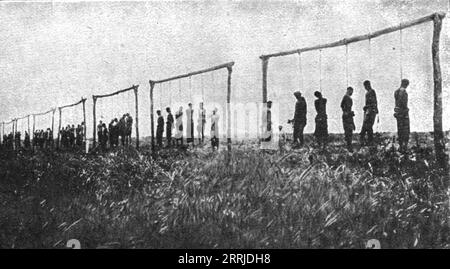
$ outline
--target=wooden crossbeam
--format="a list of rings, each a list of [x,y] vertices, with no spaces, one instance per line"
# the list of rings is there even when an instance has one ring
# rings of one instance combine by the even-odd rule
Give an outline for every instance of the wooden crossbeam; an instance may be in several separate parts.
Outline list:
[[[164,79],[154,81],[150,80],[150,83],[156,83],[154,84],[162,83],[175,80],[193,76],[214,71],[221,69],[228,68],[232,67],[234,64],[234,62],[229,62],[227,63],[208,68],[184,74],[171,77]]]
[[[134,85],[130,87],[125,89],[119,90],[115,92],[109,94],[99,95],[93,95],[93,98],[97,99],[100,98],[108,97],[113,96],[118,94],[123,93],[128,91],[137,89],[140,86],[138,85]]]
[[[345,38],[341,40],[329,43],[308,47],[268,54],[259,56],[261,59],[266,60],[273,57],[277,57],[317,50],[347,45],[353,43],[371,39],[394,32],[418,25],[427,22],[433,21],[437,15],[441,20],[447,15],[442,12],[438,12],[426,16],[390,27],[385,28],[374,32],[362,35],[354,36],[349,38]]]
[[[78,105],[82,103],[86,100],[86,98],[82,98],[82,99],[72,104],[62,106],[58,107],[58,109],[62,109],[72,107]]]

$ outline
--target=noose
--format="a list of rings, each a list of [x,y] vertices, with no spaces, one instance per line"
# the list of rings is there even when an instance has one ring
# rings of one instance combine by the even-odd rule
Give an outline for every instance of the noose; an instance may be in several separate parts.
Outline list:
[[[202,100],[202,104],[204,101],[204,88],[203,75],[200,75],[201,88]]]
[[[346,68],[345,66],[346,74],[346,85],[348,89],[349,85],[349,78],[348,63],[348,44],[345,45],[346,53],[345,57],[346,57],[345,62]]]
[[[368,76],[369,78],[369,82],[372,78],[372,65],[373,67],[372,60],[372,48],[371,38],[368,39],[369,49],[369,72]],[[374,132],[378,133],[379,130],[380,120],[379,114],[377,114],[376,117],[376,131]]]
[[[372,76],[372,57],[371,42],[371,38],[368,39],[369,49],[369,76],[368,74],[369,80],[371,80]]]
[[[193,77],[189,76],[189,92],[190,98],[189,96],[190,100],[190,104],[191,103],[193,102],[192,97],[192,78]]]
[[[160,84],[160,88],[159,86],[160,92],[159,98],[160,106],[160,110],[162,110],[162,100],[163,86],[165,84]]]
[[[304,83],[303,82],[303,76],[302,63],[301,54],[299,51],[298,56],[298,62],[299,78],[299,86],[300,90],[303,90]]]
[[[169,107],[172,107],[172,92],[171,81],[168,82],[169,90]]]
[[[399,34],[400,38],[400,46],[399,50],[400,58],[400,80],[403,79],[403,66],[402,61],[403,63],[402,58],[402,46],[403,48],[402,41],[402,32],[401,23],[400,26]]]
[[[320,93],[322,93],[322,50],[319,50],[319,85]]]

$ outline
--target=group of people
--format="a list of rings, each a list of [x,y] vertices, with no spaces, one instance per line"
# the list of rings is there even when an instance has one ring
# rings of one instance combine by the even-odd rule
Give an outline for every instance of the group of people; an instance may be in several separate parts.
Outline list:
[[[21,143],[21,132],[11,132],[8,134],[4,134],[3,136],[2,143],[2,147],[10,149],[16,148],[20,148],[22,146]],[[29,144],[30,140],[29,137],[28,132],[25,132],[25,138],[26,140],[28,136],[28,146],[27,143],[24,143],[24,147],[25,147],[29,148]]]
[[[85,128],[85,124],[83,121],[82,123],[77,125],[77,127],[74,126],[76,125],[67,125],[64,129],[64,127],[60,129],[60,134],[61,147],[68,149],[76,147],[82,147],[83,145],[84,136]]]
[[[49,128],[45,130],[35,130],[33,134],[33,139],[31,142],[31,137],[26,130],[24,134],[23,143],[22,142],[22,133],[19,131],[3,135],[2,145],[4,148],[15,149],[23,148],[26,149],[31,149],[32,146],[38,148],[47,148],[53,146],[53,131]]]
[[[54,146],[53,132],[52,129],[48,128],[44,131],[45,130],[36,130],[33,134],[33,142],[32,140],[33,147],[40,148],[40,149],[45,148],[50,148]],[[25,136],[25,141],[24,139],[25,148],[28,148],[29,142],[29,135],[28,138],[26,133]]]
[[[166,121],[164,121],[161,110],[156,110],[157,116],[156,141],[159,148],[163,147],[163,135],[165,129],[166,135],[166,147],[177,146],[182,146],[184,142],[184,132],[183,115],[186,114],[186,143],[193,145],[195,144],[194,127],[194,111],[192,103],[189,103],[186,111],[183,111],[183,107],[179,107],[178,111],[175,114],[175,118],[172,114],[170,107],[166,107]],[[218,109],[215,108],[209,118],[211,122],[210,136],[212,148],[214,150],[219,148],[219,120]],[[197,130],[198,143],[203,145],[205,138],[205,128],[207,120],[206,111],[202,101],[199,105],[199,107],[196,132]],[[172,137],[172,130],[175,129],[174,137]]]
[[[55,146],[53,131],[50,127],[45,130],[43,129],[38,129],[34,131],[32,139],[26,130],[22,142],[22,135],[20,131],[3,135],[2,147],[12,149],[25,148],[23,149],[39,148],[37,149],[52,148]],[[85,128],[84,121],[76,127],[68,125],[60,130],[60,143],[61,147],[66,148],[73,148],[77,146],[81,147],[83,144]]]
[[[100,120],[97,126],[97,133],[100,147],[105,151],[108,146],[108,141],[110,148],[118,147],[120,140],[123,146],[129,145],[131,142],[131,135],[132,133],[133,119],[128,112],[120,118],[120,120],[116,118],[112,119],[108,126]]]
[[[167,147],[184,145],[184,132],[187,144],[194,144],[194,108],[190,102],[185,112],[181,106],[173,116],[170,107],[166,107],[166,121],[163,116],[161,110],[156,111],[157,115],[156,142],[159,147],[163,147],[163,135],[165,130]],[[109,140],[110,149],[119,145],[119,136],[123,146],[130,144],[133,123],[133,119],[128,112],[119,119],[115,118],[107,126],[101,120],[96,128],[101,149],[106,149]],[[402,153],[407,151],[410,133],[410,127],[408,101],[408,94],[406,90],[409,85],[409,79],[402,79],[400,87],[394,93],[395,102],[394,115],[397,121],[398,137],[399,148]],[[366,80],[363,85],[366,90],[363,121],[359,137],[362,146],[374,144],[373,127],[378,111],[378,105],[376,92],[372,87],[370,81]],[[314,137],[320,148],[324,149],[328,141],[328,118],[326,109],[327,101],[320,92],[316,91],[314,104],[316,112]],[[293,125],[293,141],[296,148],[304,145],[304,129],[307,123],[307,103],[301,92],[297,91],[293,93],[296,99],[294,117],[288,123]],[[354,116],[352,96],[354,89],[348,86],[340,104],[342,111],[342,121],[344,132],[344,138],[348,151],[353,152],[353,134],[356,129],[354,121]],[[82,146],[85,129],[84,122],[76,127],[70,125],[60,130],[61,145],[66,148],[72,148],[76,146]],[[33,135],[33,146],[41,148],[53,147],[53,131],[49,128],[45,130],[36,130]],[[211,123],[210,137],[213,150],[219,149],[219,117],[217,108],[215,108],[209,118]],[[199,145],[204,143],[207,118],[203,103],[199,103],[197,124],[197,134]],[[261,141],[270,141],[272,137],[272,123],[271,114],[272,102],[268,100],[263,116],[265,131]],[[3,135],[3,147],[21,147],[21,132],[16,132]],[[29,133],[25,132],[23,148],[30,148],[31,144]],[[186,125],[184,125],[183,118],[186,114]]]
[[[408,102],[408,94],[406,90],[409,85],[409,79],[402,79],[400,87],[394,93],[395,102],[394,115],[397,121],[399,149],[402,152],[406,152],[409,140],[410,128]],[[366,80],[363,84],[366,91],[365,98],[365,105],[363,108],[364,117],[360,135],[361,146],[368,145],[373,145],[374,141],[373,134],[373,127],[378,111],[378,106],[376,92],[372,87],[370,81]],[[355,114],[352,108],[353,104],[352,95],[354,90],[352,87],[348,87],[345,94],[342,99],[340,106],[342,110],[342,120],[346,145],[348,150],[352,153],[353,149],[352,141],[353,133],[356,129],[354,118]],[[317,98],[314,103],[317,114],[315,118],[315,130],[314,135],[319,146],[323,148],[326,146],[328,138],[328,129],[326,107],[327,99],[322,96],[321,92],[316,91],[313,95]],[[307,105],[305,99],[299,91],[293,93],[297,101],[295,107],[294,118],[287,122],[292,124],[294,129],[293,138],[295,146],[303,146],[304,142],[303,132],[307,122]],[[272,103],[271,104],[270,100],[267,104],[267,109],[269,113]],[[267,117],[267,123],[271,122],[270,115],[268,112]],[[266,129],[271,130],[272,126],[268,124]]]

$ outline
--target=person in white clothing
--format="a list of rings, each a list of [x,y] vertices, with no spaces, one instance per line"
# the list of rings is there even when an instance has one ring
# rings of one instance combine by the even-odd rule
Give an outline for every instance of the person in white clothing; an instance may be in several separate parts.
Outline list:
[[[219,116],[217,113],[218,109],[216,107],[213,111],[213,113],[211,116],[211,143],[213,151],[214,151],[216,147],[219,149],[219,136],[220,138],[219,129]]]

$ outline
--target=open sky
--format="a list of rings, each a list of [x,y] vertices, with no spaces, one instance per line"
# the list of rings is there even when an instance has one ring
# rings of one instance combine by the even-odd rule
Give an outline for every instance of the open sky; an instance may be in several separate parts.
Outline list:
[[[92,95],[107,93],[139,84],[139,114],[141,135],[150,135],[148,79],[159,79],[231,61],[235,62],[232,82],[233,102],[239,109],[236,123],[238,135],[243,135],[246,128],[253,134],[256,129],[256,111],[250,111],[261,98],[261,64],[259,55],[334,41],[347,37],[367,33],[439,11],[448,12],[449,0],[370,1],[352,0],[277,1],[187,1],[133,2],[129,1],[101,2],[0,2],[0,107],[0,122],[51,108],[76,102],[82,97],[87,97],[87,120],[89,130],[92,125]],[[433,84],[431,54],[432,22],[401,31],[401,47],[399,32],[367,41],[348,46],[348,85],[355,87],[354,104],[357,128],[361,128],[363,99],[362,81],[370,79],[378,94],[381,118],[375,129],[382,131],[395,131],[393,92],[399,87],[401,65],[404,77],[410,79],[410,111],[412,131],[431,131],[433,122]],[[274,103],[276,119],[283,126],[292,115],[295,101],[291,93],[299,89],[306,96],[309,107],[307,133],[314,130],[313,92],[320,89],[328,100],[329,127],[331,132],[342,132],[339,104],[347,84],[345,47],[319,51],[302,54],[301,73],[298,56],[290,56],[271,60],[269,64],[268,96]],[[156,109],[171,104],[173,110],[193,99],[195,109],[199,100],[204,98],[208,111],[225,102],[226,72],[221,71],[172,83],[156,89]],[[441,64],[444,83],[444,129],[450,129],[450,27],[445,18],[441,36]],[[98,118],[108,122],[113,117],[129,112],[134,115],[134,95],[126,94],[119,97],[99,101]],[[63,112],[63,125],[81,122],[81,107]],[[49,128],[50,116],[36,118],[36,128]],[[26,121],[20,121],[19,128],[26,129]],[[159,98],[160,90],[165,94]]]

